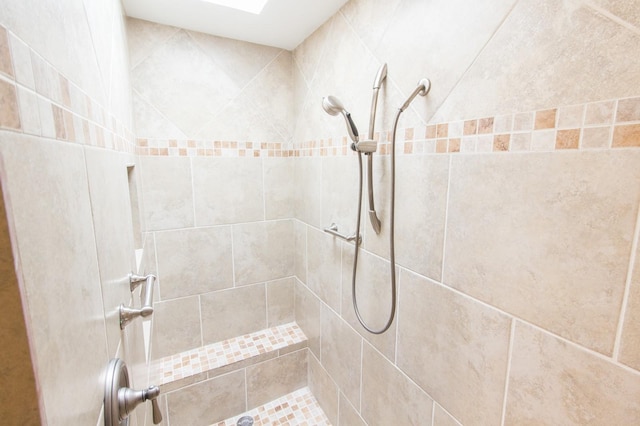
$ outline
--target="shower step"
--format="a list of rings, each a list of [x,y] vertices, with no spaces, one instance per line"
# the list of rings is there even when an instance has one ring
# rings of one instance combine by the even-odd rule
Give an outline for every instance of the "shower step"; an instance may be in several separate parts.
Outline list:
[[[315,398],[308,387],[300,389],[247,412],[238,415],[210,426],[236,426],[239,419],[244,416],[251,416],[254,420],[254,426],[280,425],[285,426],[331,426],[331,424]]]
[[[308,345],[307,338],[296,323],[290,323],[240,336],[180,353],[153,361],[150,367],[150,383],[157,385],[165,392],[183,387],[205,379],[252,365],[273,357],[278,356],[304,348]]]

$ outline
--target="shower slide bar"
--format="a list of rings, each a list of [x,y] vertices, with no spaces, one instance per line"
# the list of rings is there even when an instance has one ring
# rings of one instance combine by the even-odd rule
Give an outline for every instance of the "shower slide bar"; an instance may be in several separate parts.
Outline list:
[[[339,232],[338,231],[338,225],[334,223],[332,223],[328,228],[324,228],[324,232],[328,233],[344,240],[348,242],[352,242],[356,240],[356,235],[355,233],[351,235],[348,236]],[[361,235],[358,235],[357,240],[358,238],[358,244],[361,244],[362,239]]]
[[[143,281],[145,283],[141,297],[143,301],[143,306],[139,309],[129,308],[121,304],[119,308],[120,327],[122,330],[133,320],[138,317],[147,317],[153,314],[153,289],[156,278],[156,275],[149,274],[145,276],[141,276],[131,273],[129,275],[130,289],[132,293]]]

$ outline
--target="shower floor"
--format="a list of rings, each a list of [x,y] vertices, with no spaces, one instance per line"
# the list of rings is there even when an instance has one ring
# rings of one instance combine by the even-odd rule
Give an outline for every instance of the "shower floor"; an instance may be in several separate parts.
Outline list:
[[[253,417],[254,421],[254,426],[273,426],[277,425],[288,426],[331,426],[331,424],[308,387],[305,387],[254,409],[210,426],[235,426],[240,417],[248,415]]]

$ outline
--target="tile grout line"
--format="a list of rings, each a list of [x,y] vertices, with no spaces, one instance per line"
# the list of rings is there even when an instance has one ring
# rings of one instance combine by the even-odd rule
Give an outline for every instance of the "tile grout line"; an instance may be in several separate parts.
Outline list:
[[[513,350],[515,337],[515,333],[516,319],[512,317],[511,321],[509,342],[508,351],[507,366],[505,374],[504,394],[502,408],[501,425],[504,426],[505,424],[507,403],[510,377],[513,354]]]
[[[631,250],[630,262],[629,262],[622,301],[616,332],[612,357],[615,361],[619,361],[620,352],[622,343],[622,337],[627,307],[629,299],[629,295],[635,268],[635,265],[638,260],[637,257],[640,235],[640,204],[639,204]]]
[[[447,232],[449,217],[449,210],[451,189],[452,173],[453,160],[453,156],[449,156],[448,167],[447,190],[445,209],[445,218],[443,235],[442,254],[442,259],[440,275],[440,282],[444,283],[446,253]]]

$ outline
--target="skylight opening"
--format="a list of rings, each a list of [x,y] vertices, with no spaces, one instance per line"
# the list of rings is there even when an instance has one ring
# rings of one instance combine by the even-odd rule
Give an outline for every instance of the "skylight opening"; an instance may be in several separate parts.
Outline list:
[[[261,13],[268,0],[203,0],[203,1],[218,5],[258,15]]]

